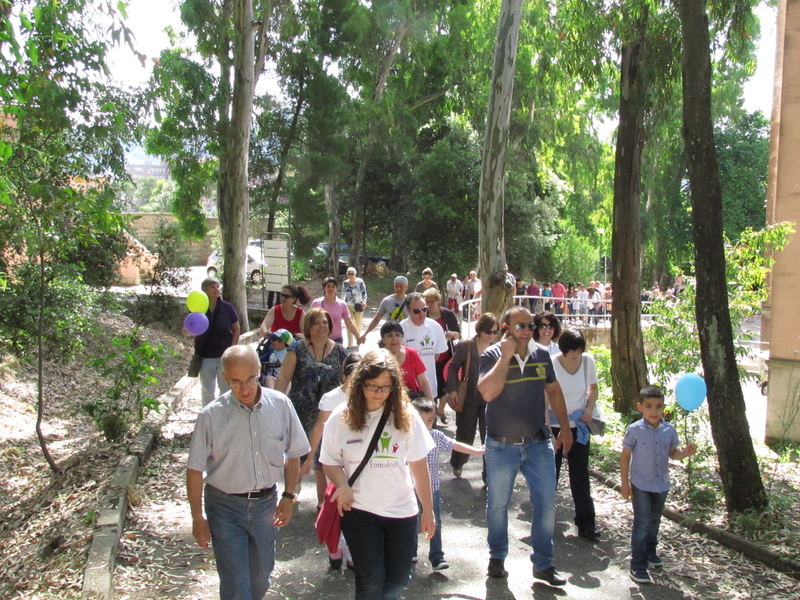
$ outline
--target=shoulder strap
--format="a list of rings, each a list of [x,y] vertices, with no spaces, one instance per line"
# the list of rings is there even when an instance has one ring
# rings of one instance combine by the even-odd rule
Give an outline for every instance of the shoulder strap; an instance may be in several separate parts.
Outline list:
[[[348,480],[348,485],[352,487],[356,480],[368,463],[372,453],[376,447],[380,436],[388,419],[390,411],[391,410],[385,409],[383,413],[373,436],[369,444],[362,461]]]
[[[463,379],[468,381],[470,369],[471,353],[471,347],[472,339],[467,342],[467,355],[466,366]]]

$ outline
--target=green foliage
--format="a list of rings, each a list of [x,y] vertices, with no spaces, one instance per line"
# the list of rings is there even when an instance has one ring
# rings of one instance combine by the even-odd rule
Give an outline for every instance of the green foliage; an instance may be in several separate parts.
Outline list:
[[[759,229],[764,227],[766,217],[765,210],[767,191],[767,174],[769,155],[769,121],[759,112],[747,114],[736,120],[715,128],[715,139],[723,201],[723,225],[726,235],[734,241],[746,229]]]
[[[292,281],[307,281],[310,277],[310,268],[308,262],[301,259],[293,259],[291,263]]]
[[[91,328],[96,308],[97,294],[78,280],[64,275],[51,280],[45,290],[43,317],[44,326],[43,331],[45,355],[51,359],[67,363],[82,347],[82,333]],[[27,263],[14,268],[14,275],[5,291],[0,293],[0,339],[17,353],[24,354],[35,348],[39,327],[39,316],[40,273],[38,265]]]
[[[477,232],[478,187],[480,178],[480,145],[475,135],[465,124],[453,122],[447,134],[441,139],[435,142],[428,153],[422,155],[412,174],[414,189],[406,217],[408,230],[406,236],[416,250],[413,257],[413,264],[421,268],[428,266],[435,267],[440,279],[451,272],[462,273],[468,272],[477,263],[477,253],[475,243]]]
[[[135,320],[138,326],[155,322],[159,322],[173,326],[185,311],[183,305],[175,301],[175,294],[187,292],[190,280],[189,267],[191,263],[180,226],[161,219],[156,225],[150,244],[158,258],[145,282],[149,289],[149,293],[137,295],[135,305]]]
[[[114,337],[113,343],[115,350],[108,355],[89,361],[89,365],[98,370],[103,378],[112,382],[105,395],[84,399],[80,408],[92,418],[107,440],[118,440],[125,436],[133,425],[140,422],[150,410],[159,412],[159,401],[146,393],[146,387],[159,383],[155,375],[163,372],[161,368],[168,350],[161,345],[153,346],[145,340],[139,338],[139,329],[135,328],[129,335]]]

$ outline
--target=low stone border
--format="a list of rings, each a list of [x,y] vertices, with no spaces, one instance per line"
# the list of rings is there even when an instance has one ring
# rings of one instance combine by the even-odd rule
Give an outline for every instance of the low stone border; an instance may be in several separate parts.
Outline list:
[[[670,520],[695,533],[702,535],[727,547],[742,553],[749,558],[758,561],[775,570],[786,574],[800,581],[800,562],[785,557],[761,545],[725,530],[710,526],[691,519],[666,507],[662,514]],[[621,486],[618,481],[597,470],[589,469],[589,473],[596,479],[608,487],[621,492]]]
[[[129,503],[128,498],[129,491],[137,480],[139,468],[146,462],[152,451],[159,430],[166,422],[178,404],[198,383],[199,379],[184,376],[166,393],[159,398],[163,410],[159,413],[151,413],[142,425],[136,437],[129,447],[127,455],[120,461],[105,499],[101,503],[96,512],[98,516],[91,546],[84,571],[83,598],[109,600],[112,596],[112,581],[119,541],[123,531]],[[259,341],[258,330],[248,331],[240,337],[239,344],[249,344]]]

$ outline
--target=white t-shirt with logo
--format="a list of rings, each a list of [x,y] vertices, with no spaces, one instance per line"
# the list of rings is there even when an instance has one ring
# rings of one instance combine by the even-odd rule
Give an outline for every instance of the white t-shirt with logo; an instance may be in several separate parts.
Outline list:
[[[448,348],[443,329],[435,320],[427,317],[421,326],[414,325],[410,318],[403,320],[400,324],[404,332],[404,344],[416,350],[419,354],[426,368],[426,374],[434,396],[438,389],[436,377],[436,354],[445,353]]]
[[[406,518],[418,514],[418,507],[408,463],[424,459],[434,446],[433,440],[420,416],[415,410],[411,410],[412,429],[408,434],[395,428],[393,416],[389,416],[374,453],[353,485],[354,499],[354,508],[385,517],[396,518]],[[333,411],[324,427],[320,459],[321,464],[343,466],[348,479],[361,462],[368,445],[380,420],[383,408],[368,413],[366,425],[362,431],[352,431],[343,420],[342,413],[347,404],[341,404]]]

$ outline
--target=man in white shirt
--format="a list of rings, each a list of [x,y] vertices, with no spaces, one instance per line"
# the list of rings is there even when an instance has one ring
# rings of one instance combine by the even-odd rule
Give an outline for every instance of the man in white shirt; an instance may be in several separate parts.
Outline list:
[[[443,329],[436,321],[427,317],[428,308],[424,297],[418,293],[412,293],[407,296],[410,317],[404,320],[400,324],[404,331],[405,345],[417,350],[426,368],[426,375],[432,390],[437,390],[436,369],[436,361],[441,353],[446,352],[448,348]]]

